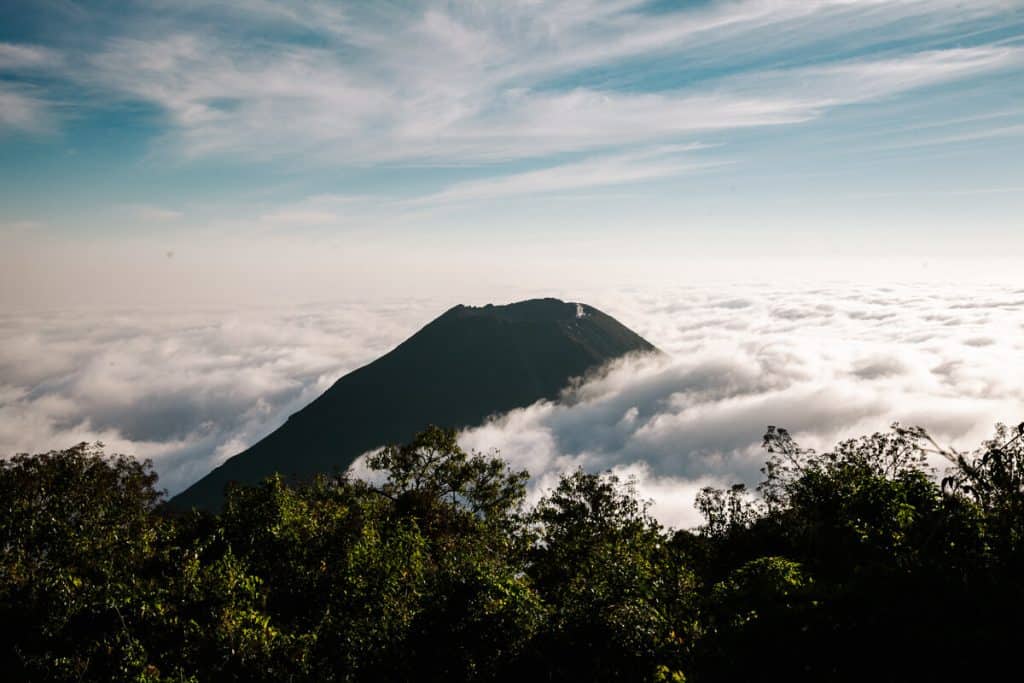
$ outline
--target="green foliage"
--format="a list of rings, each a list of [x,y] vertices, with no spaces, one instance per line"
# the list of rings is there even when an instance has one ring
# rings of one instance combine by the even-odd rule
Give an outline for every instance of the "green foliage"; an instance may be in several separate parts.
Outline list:
[[[706,521],[701,530],[703,534],[712,538],[720,538],[744,529],[757,519],[759,510],[756,503],[749,499],[745,484],[736,484],[725,490],[706,487],[698,493],[695,504]]]
[[[980,450],[972,454],[954,454],[956,468],[943,482],[943,487],[950,494],[975,506],[987,522],[984,527],[986,542],[995,550],[994,554],[1007,570],[1016,571],[1024,570],[1024,422],[1012,431],[1006,425],[997,425],[994,438],[985,443]]]
[[[51,452],[34,456],[19,455],[0,464],[0,622],[19,634],[4,646],[0,667],[17,679],[77,680],[95,671],[100,677],[133,677],[147,664],[136,634],[124,618],[139,609],[137,602],[145,592],[144,567],[155,550],[163,521],[152,513],[159,497],[151,467],[126,456],[103,456],[101,443],[93,446],[84,443],[62,452]]]
[[[705,599],[704,636],[692,663],[693,679],[730,681],[762,676],[774,680],[957,680],[974,678],[997,669],[1004,661],[999,657],[977,658],[978,646],[994,653],[1019,633],[1019,612],[1024,603],[1019,573],[992,571],[993,565],[1007,560],[1010,550],[985,541],[995,526],[1002,528],[1000,513],[977,499],[970,484],[979,480],[980,470],[969,470],[962,464],[991,462],[995,441],[961,464],[943,491],[926,460],[935,445],[923,431],[894,425],[891,431],[840,443],[834,450],[820,454],[800,447],[785,430],[769,428],[764,441],[769,455],[756,514],[739,513],[740,523],[723,524],[720,519],[732,520],[724,492],[710,506],[709,528],[719,530],[701,563],[706,580],[714,582]],[[936,643],[958,643],[939,657],[921,656]],[[882,673],[876,661],[889,662]]]
[[[369,467],[388,474],[384,484],[370,490],[385,500],[396,523],[412,524],[424,534],[426,569],[422,599],[401,651],[396,657],[404,667],[391,673],[419,680],[490,680],[498,677],[519,658],[544,617],[543,605],[521,570],[525,542],[521,513],[528,473],[511,471],[502,459],[463,451],[456,442],[456,431],[429,427],[407,445],[388,447],[368,458]]]
[[[677,566],[665,547],[661,528],[637,498],[634,489],[611,474],[596,475],[578,471],[563,477],[555,489],[537,506],[532,516],[539,534],[528,570],[551,613],[543,639],[537,642],[544,668],[557,679],[651,680],[660,668],[676,663],[681,655],[680,642],[672,617],[681,605],[684,613],[695,581],[686,569]]]
[[[83,444],[64,451],[0,460],[0,620],[8,634],[0,649],[5,681],[398,681],[611,680],[664,681],[976,680],[994,677],[1011,659],[1024,628],[1024,430],[998,426],[994,438],[970,454],[939,449],[922,430],[894,426],[892,430],[841,443],[825,454],[803,449],[784,429],[768,428],[765,479],[755,494],[740,486],[703,490],[696,501],[706,523],[695,531],[666,531],[653,519],[632,485],[609,474],[569,473],[531,509],[524,509],[526,472],[512,472],[500,458],[461,450],[454,432],[430,427],[407,445],[387,447],[368,459],[384,483],[373,485],[338,477],[291,485],[275,475],[258,486],[229,488],[221,513],[168,514],[149,464]],[[951,467],[940,481],[929,466],[928,456],[946,456]]]
[[[525,497],[525,486],[530,474],[524,471],[512,472],[502,460],[477,453],[468,454],[457,445],[456,431],[430,426],[405,445],[387,447],[367,458],[370,469],[388,472],[388,480],[378,491],[395,502],[397,511],[429,526],[448,525],[448,531],[462,531],[472,521],[494,524],[506,523],[518,512]]]

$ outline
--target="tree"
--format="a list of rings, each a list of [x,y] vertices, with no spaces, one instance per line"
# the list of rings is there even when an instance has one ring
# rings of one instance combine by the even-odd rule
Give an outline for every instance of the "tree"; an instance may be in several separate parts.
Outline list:
[[[456,431],[430,426],[409,443],[401,446],[388,446],[366,459],[370,469],[387,473],[387,481],[377,490],[394,501],[399,512],[414,517],[427,524],[466,522],[470,518],[487,523],[498,524],[507,521],[518,512],[525,497],[525,485],[530,475],[526,471],[513,472],[503,460],[478,453],[467,454],[458,444]]]
[[[1005,424],[996,425],[996,434],[974,453],[965,454],[941,451],[957,464],[952,473],[943,480],[943,488],[949,494],[977,506],[985,521],[985,536],[993,551],[993,560],[1014,574],[1024,569],[1024,422],[1011,431]]]
[[[412,625],[405,657],[409,675],[419,680],[487,680],[510,675],[544,617],[542,606],[530,582],[521,574],[520,563],[528,539],[524,536],[521,513],[528,473],[512,471],[500,457],[465,452],[457,443],[457,432],[430,426],[405,445],[387,447],[368,458],[369,468],[386,473],[386,482],[370,489],[391,503],[398,520],[411,520],[426,536],[428,569],[424,581],[422,607]]]
[[[539,644],[540,666],[556,680],[648,680],[675,670],[680,660],[682,639],[671,604],[686,604],[695,585],[691,573],[671,565],[659,524],[651,517],[646,504],[638,500],[632,483],[623,483],[613,474],[596,475],[578,471],[562,477],[554,490],[539,503],[531,516],[539,532],[528,570],[552,613],[546,632]]]
[[[1,647],[0,666],[16,679],[75,680],[83,678],[121,677],[145,669],[146,654],[126,618],[134,612],[138,595],[144,591],[145,566],[159,540],[163,523],[153,512],[163,493],[155,488],[157,478],[148,461],[140,462],[125,455],[104,455],[101,444],[80,444],[66,450],[33,455],[21,454],[0,463],[0,623],[12,626]]]

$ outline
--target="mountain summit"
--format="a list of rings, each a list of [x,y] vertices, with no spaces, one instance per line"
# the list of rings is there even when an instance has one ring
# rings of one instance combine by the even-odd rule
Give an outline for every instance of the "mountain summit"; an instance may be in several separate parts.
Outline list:
[[[655,351],[655,347],[611,317],[590,306],[547,298],[496,306],[471,307],[460,305],[447,311],[383,357],[342,377],[329,390],[291,417],[281,427],[245,451],[233,457],[170,501],[172,507],[218,509],[227,482],[255,483],[275,472],[303,479],[319,474],[346,470],[359,455],[385,444],[407,442],[428,424],[457,428],[481,424],[487,416],[556,397],[571,379],[626,353]]]

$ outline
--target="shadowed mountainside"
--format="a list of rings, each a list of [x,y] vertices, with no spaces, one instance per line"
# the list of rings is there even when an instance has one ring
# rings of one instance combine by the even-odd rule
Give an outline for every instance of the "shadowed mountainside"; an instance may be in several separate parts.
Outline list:
[[[342,377],[321,396],[290,417],[284,425],[247,450],[234,456],[170,501],[171,508],[220,508],[225,485],[231,481],[252,484],[275,472],[301,479],[347,469],[359,455],[384,444],[407,442],[428,423],[454,429],[479,424],[490,415],[558,396],[571,379],[626,353],[656,351],[652,344],[594,307],[547,298],[498,306],[470,307],[458,305],[437,318],[385,356]]]

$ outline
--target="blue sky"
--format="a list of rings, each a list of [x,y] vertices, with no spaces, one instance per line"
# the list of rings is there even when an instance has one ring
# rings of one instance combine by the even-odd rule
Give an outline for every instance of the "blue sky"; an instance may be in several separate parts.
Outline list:
[[[762,277],[802,271],[828,276],[914,277],[950,273],[1013,277],[1024,238],[1024,3],[984,1],[639,2],[628,0],[385,3],[253,2],[4,2],[0,23],[0,304],[33,306],[312,296],[325,290],[419,292],[430,282],[456,290],[493,285],[717,275]]]

